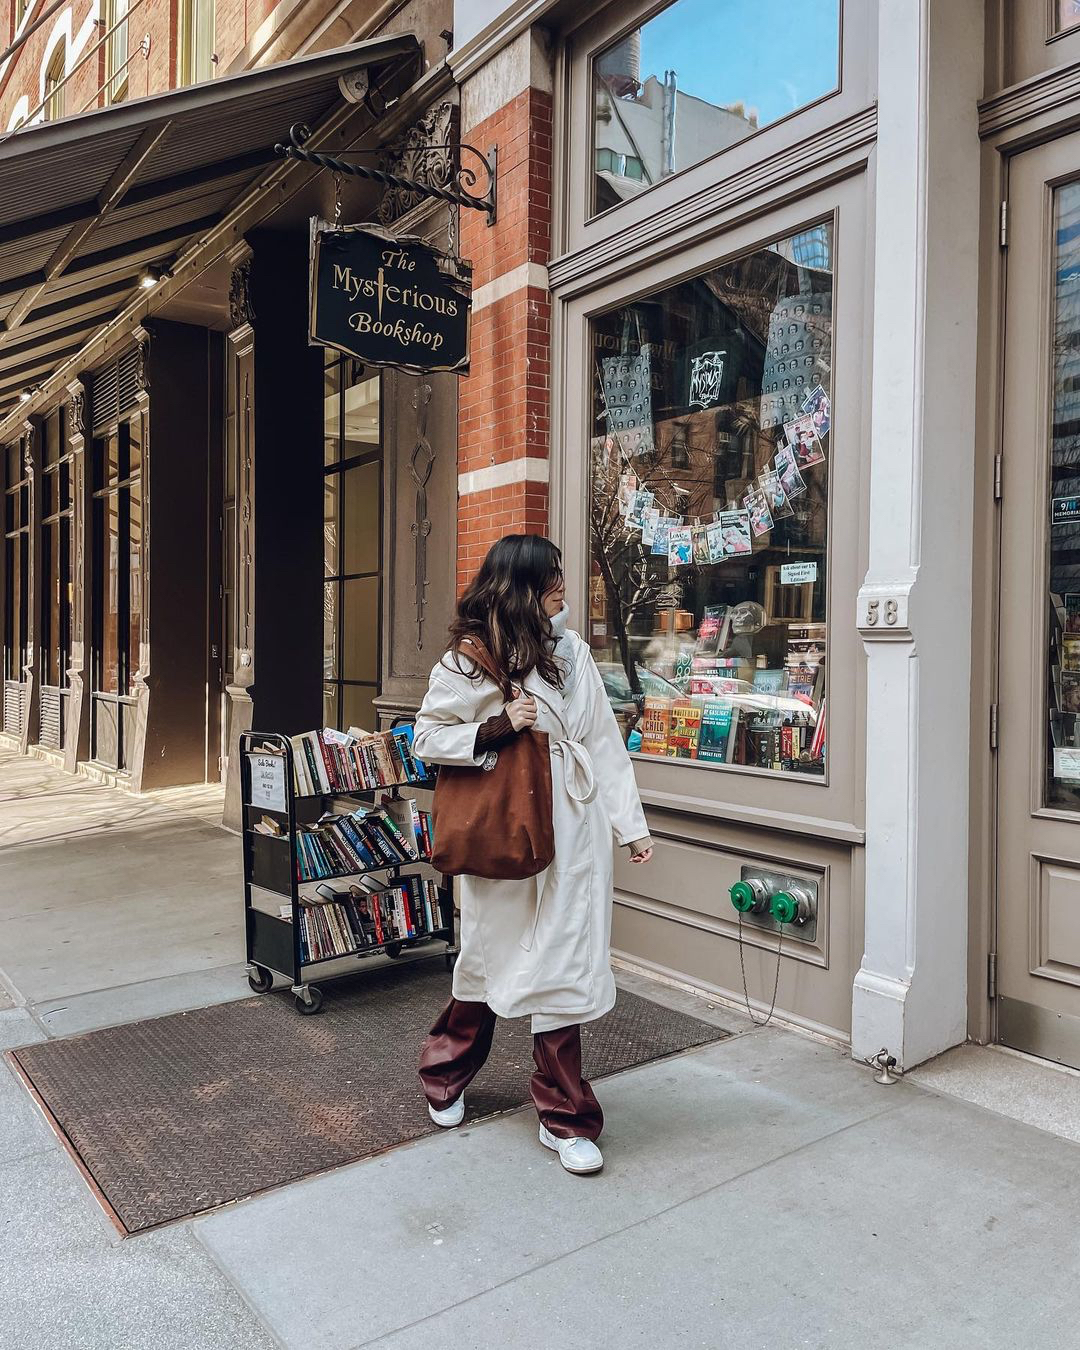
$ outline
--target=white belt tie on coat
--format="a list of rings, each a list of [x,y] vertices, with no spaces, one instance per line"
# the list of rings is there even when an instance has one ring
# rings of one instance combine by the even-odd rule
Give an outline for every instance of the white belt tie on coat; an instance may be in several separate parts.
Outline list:
[[[567,738],[549,741],[552,758],[561,760],[564,786],[568,796],[573,800],[583,805],[591,803],[597,796],[598,787],[591,757],[583,743]],[[537,899],[533,920],[527,935],[519,944],[527,951],[532,949],[541,912],[550,866],[537,875]]]

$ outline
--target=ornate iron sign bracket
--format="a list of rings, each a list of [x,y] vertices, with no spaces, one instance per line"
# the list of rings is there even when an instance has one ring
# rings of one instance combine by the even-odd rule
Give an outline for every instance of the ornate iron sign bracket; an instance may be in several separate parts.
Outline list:
[[[277,143],[274,147],[275,153],[286,158],[304,161],[337,174],[356,176],[378,182],[385,186],[439,199],[465,207],[485,211],[489,226],[496,220],[496,191],[497,149],[493,146],[486,155],[464,142],[457,147],[458,153],[467,152],[479,161],[479,169],[457,162],[450,175],[451,187],[402,177],[381,169],[353,163],[341,157],[341,152],[334,154],[307,148],[306,144],[312,134],[305,124],[295,124],[290,128],[290,144]],[[481,173],[486,177],[486,189],[481,196],[474,191]],[[426,151],[445,151],[455,148],[448,145],[434,145],[422,148]]]

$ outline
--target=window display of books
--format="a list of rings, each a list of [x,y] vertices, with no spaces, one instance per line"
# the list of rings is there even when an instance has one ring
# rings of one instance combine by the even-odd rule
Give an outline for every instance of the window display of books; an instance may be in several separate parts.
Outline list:
[[[290,738],[293,754],[295,789],[298,795],[309,796],[331,792],[347,793],[400,785],[424,783],[429,777],[428,769],[412,752],[413,727],[407,725],[379,733],[369,733],[353,727],[346,734],[329,728],[307,732]]]
[[[318,961],[344,956],[393,942],[401,942],[432,935],[445,929],[442,913],[443,896],[435,881],[410,874],[393,884],[370,891],[354,886],[347,892],[332,892],[333,899],[319,901],[305,900],[298,911],[303,961]]]
[[[825,763],[824,675],[827,633],[830,480],[834,454],[843,444],[832,389],[833,238],[828,224],[775,241],[591,317],[593,345],[604,354],[594,371],[589,506],[591,553],[588,640],[631,751],[787,772],[821,774]]]

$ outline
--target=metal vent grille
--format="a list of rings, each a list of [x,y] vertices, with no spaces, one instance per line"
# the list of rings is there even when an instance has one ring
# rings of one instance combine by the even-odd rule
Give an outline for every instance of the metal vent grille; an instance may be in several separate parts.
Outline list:
[[[139,373],[140,359],[138,349],[132,348],[122,354],[118,359],[94,374],[92,381],[91,406],[91,429],[96,433],[116,421],[136,405],[139,388]]]
[[[62,698],[60,689],[55,687],[42,686],[40,690],[39,707],[39,743],[44,747],[56,749],[61,748],[61,710]]]
[[[3,729],[6,734],[17,737],[22,735],[23,700],[26,687],[23,682],[5,681],[3,692]]]

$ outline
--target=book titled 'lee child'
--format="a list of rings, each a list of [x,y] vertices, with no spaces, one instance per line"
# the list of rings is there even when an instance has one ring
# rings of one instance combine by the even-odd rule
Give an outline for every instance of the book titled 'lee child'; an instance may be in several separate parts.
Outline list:
[[[671,753],[668,747],[669,730],[671,721],[671,701],[661,696],[645,696],[641,728],[642,735],[641,752],[645,754],[660,755],[667,755]]]
[[[730,700],[719,698],[707,698],[703,701],[698,744],[698,758],[704,761],[719,762],[726,762],[729,737],[731,733],[732,713],[732,704]]]
[[[697,758],[702,717],[702,703],[700,699],[677,700],[672,704],[670,729],[668,736],[669,754],[682,758]]]

